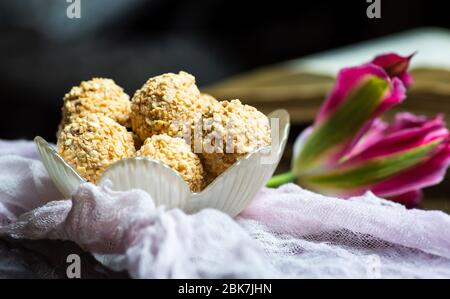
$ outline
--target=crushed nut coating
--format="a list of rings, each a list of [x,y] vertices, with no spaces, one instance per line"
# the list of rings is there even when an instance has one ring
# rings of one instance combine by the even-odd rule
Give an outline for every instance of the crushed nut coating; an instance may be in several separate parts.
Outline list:
[[[200,97],[200,101],[202,116],[205,117],[212,115],[214,113],[219,113],[221,108],[221,102],[220,102],[215,98],[211,95],[204,93],[202,93]]]
[[[84,116],[93,113],[100,113],[116,121],[120,124],[125,126],[129,126],[129,119],[131,111],[131,103],[128,96],[120,86],[116,85],[113,80],[104,78],[94,78],[88,81],[84,81],[78,86],[73,87],[63,98],[62,117],[62,121],[59,128],[59,131],[73,119],[71,118]]]
[[[208,117],[203,120],[203,128],[202,153],[199,154],[204,164],[206,171],[213,176],[218,176],[238,160],[249,153],[259,148],[271,144],[270,127],[268,118],[262,113],[252,106],[242,104],[239,100],[232,100],[230,101],[221,101],[219,110],[211,113]]]
[[[126,128],[110,118],[98,113],[96,114],[89,114],[82,117],[74,117],[71,122],[62,129],[57,142],[57,151],[80,175],[90,182],[97,183],[104,170],[113,163],[124,158],[133,156],[135,152],[134,143],[132,135]]]
[[[178,172],[186,182],[192,192],[198,192],[202,190],[204,186],[204,176],[205,174],[199,157],[191,151],[190,146],[186,143],[184,139],[176,137],[171,137],[165,134],[155,135],[145,140],[144,145],[136,152],[136,156],[147,157],[160,161]]]
[[[157,134],[166,134],[170,136],[182,136],[185,123],[189,123],[193,121],[202,110],[202,105],[200,99],[201,95],[195,83],[195,78],[189,74],[182,71],[177,74],[169,73],[151,78],[143,85],[141,89],[137,90],[132,99],[131,124],[134,132],[143,140]]]

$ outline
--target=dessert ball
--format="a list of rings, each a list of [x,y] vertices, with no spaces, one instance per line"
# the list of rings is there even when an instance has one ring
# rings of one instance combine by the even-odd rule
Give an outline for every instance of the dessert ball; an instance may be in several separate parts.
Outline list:
[[[160,161],[178,172],[186,182],[192,192],[198,192],[203,189],[204,169],[198,156],[192,152],[190,146],[186,143],[184,139],[176,137],[172,137],[165,134],[160,135],[155,135],[145,140],[144,145],[136,152],[136,156],[148,157]]]
[[[203,130],[202,151],[199,155],[203,161],[206,171],[214,177],[218,176],[222,173],[239,159],[251,152],[263,146],[269,145],[271,141],[269,120],[265,115],[252,106],[242,104],[239,100],[233,100],[220,102],[219,112],[214,112],[208,117],[203,119]]]
[[[72,118],[84,116],[93,113],[100,113],[116,121],[120,124],[125,126],[129,126],[129,119],[131,111],[131,103],[128,96],[120,86],[116,85],[114,81],[110,79],[100,78],[93,78],[92,80],[84,81],[78,86],[73,87],[64,97],[63,102],[62,113],[63,115],[59,130],[60,130],[71,121]]]
[[[103,171],[113,163],[121,159],[133,156],[135,153],[134,143],[132,135],[126,128],[110,118],[98,113],[96,114],[88,114],[82,117],[74,117],[71,122],[63,127],[59,136],[57,144],[57,151],[80,175],[90,182],[97,183]]]
[[[201,113],[202,109],[202,105],[200,99],[200,92],[195,84],[195,78],[191,75],[184,72],[177,73],[179,74],[169,73],[151,78],[143,85],[141,89],[137,90],[132,99],[131,114],[131,124],[134,132],[143,140],[154,135],[161,134],[166,134],[170,136],[184,136],[185,124],[189,127],[196,117],[196,114]]]
[[[202,116],[205,117],[212,115],[214,113],[220,113],[221,105],[219,101],[211,95],[204,93],[202,93],[200,97],[200,101]]]

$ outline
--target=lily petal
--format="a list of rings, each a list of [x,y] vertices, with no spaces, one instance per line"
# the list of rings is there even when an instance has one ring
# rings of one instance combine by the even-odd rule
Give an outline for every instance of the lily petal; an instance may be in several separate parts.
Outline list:
[[[342,164],[317,174],[299,176],[300,183],[306,185],[312,189],[330,194],[346,194],[349,192],[357,194],[369,189],[377,195],[386,195],[386,188],[385,183],[390,181],[390,178],[395,177],[417,166],[425,163],[429,165],[431,159],[436,158],[437,152],[441,151],[442,141],[437,140],[433,142],[402,152],[380,158],[374,158],[357,164],[347,163]],[[390,186],[403,193],[412,189],[405,190],[400,189],[404,181],[397,181],[398,185],[391,184]],[[408,179],[408,182],[415,182],[415,177],[409,174],[410,178],[400,176],[400,179]],[[442,159],[437,161],[442,165]],[[396,195],[397,193],[387,195]],[[380,185],[380,189],[376,188]]]
[[[336,163],[345,156],[371,126],[374,119],[392,106],[401,102],[405,97],[405,89],[401,81],[396,78],[391,81],[380,67],[372,65],[365,65],[361,67],[347,68],[340,72],[336,86],[324,106],[319,116],[294,165],[294,172],[300,172],[309,171],[317,166],[328,167]]]
[[[333,89],[322,106],[316,118],[315,124],[321,122],[335,112],[346,99],[348,95],[352,90],[356,86],[366,77],[372,75],[382,78],[387,78],[386,74],[383,69],[374,65],[362,65],[362,66],[346,68],[342,69],[339,73],[337,77],[336,83]]]
[[[433,157],[422,163],[408,170],[372,186],[371,189],[375,194],[386,197],[391,197],[415,190],[431,186],[440,183],[444,178],[446,171],[450,164],[450,143],[447,141],[438,146]]]
[[[423,196],[423,192],[420,190],[415,190],[408,192],[389,198],[389,200],[402,204],[408,208],[413,208],[417,206],[420,202]]]
[[[334,113],[321,123],[316,124],[306,141],[295,163],[295,168],[300,171],[307,171],[318,165],[322,167],[328,167],[337,161],[336,157],[340,156],[341,152],[352,142],[354,136],[357,135],[360,129],[375,112],[383,101],[386,94],[390,94],[388,82],[375,76],[366,76],[357,86],[352,88],[351,92],[347,95],[346,100]]]
[[[395,53],[389,53],[381,55],[374,58],[371,63],[382,67],[391,78],[398,77],[403,83],[407,88],[413,83],[413,79],[411,75],[407,72],[410,62],[411,58],[416,54],[414,53],[409,56],[401,56]]]
[[[355,156],[364,150],[371,147],[372,145],[376,143],[380,140],[385,136],[385,132],[389,125],[385,122],[380,119],[381,118],[376,118],[370,125],[370,126],[366,133],[359,139],[351,150],[348,154],[349,157]]]
[[[397,124],[386,128],[384,132],[379,132],[376,140],[373,136],[370,144],[360,145],[365,149],[360,149],[358,153],[353,153],[353,156],[346,159],[344,165],[360,163],[375,158],[379,158],[401,152],[404,152],[422,145],[438,140],[443,140],[447,138],[449,133],[445,126],[442,116],[438,116],[434,118],[424,122],[419,126],[396,130],[393,129]]]

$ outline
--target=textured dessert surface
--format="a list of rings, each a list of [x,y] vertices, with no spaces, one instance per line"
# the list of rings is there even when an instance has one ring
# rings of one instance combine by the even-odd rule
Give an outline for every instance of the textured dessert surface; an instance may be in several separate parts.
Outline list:
[[[98,113],[73,118],[71,122],[62,129],[57,142],[57,151],[81,176],[91,182],[96,183],[105,169],[113,163],[124,158],[130,157],[134,155],[135,151],[133,136],[126,128],[110,118]]]
[[[148,157],[160,161],[173,169],[179,173],[189,186],[192,192],[198,192],[202,190],[204,186],[204,181],[205,173],[200,159],[196,154],[192,152],[190,147],[183,138],[173,137],[163,134],[159,135],[155,135],[145,140],[145,141],[141,148],[136,152],[136,156]]]
[[[94,78],[90,80],[81,82],[79,86],[75,86],[63,97],[62,117],[62,121],[60,125],[60,130],[71,121],[72,118],[79,117],[94,113],[100,113],[111,118],[120,124],[125,126],[129,126],[129,121],[131,110],[131,103],[128,96],[121,87],[116,84],[113,80],[105,78]]]
[[[213,176],[218,176],[238,160],[247,154],[263,146],[269,145],[271,141],[269,120],[265,115],[252,106],[242,104],[239,100],[219,101],[219,108],[203,120],[203,128],[202,153],[200,155],[205,165],[206,170]]]
[[[191,75],[185,72],[181,72],[177,74],[169,73],[151,78],[143,85],[141,89],[137,90],[132,99],[131,124],[134,132],[143,140],[154,135],[161,134],[166,134],[170,136],[182,136],[185,123],[189,125],[202,114],[201,94],[195,83],[195,78]]]

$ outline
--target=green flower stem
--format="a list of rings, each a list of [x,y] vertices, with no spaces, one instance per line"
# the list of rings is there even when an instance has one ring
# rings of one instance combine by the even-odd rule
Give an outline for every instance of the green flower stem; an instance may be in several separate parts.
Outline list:
[[[271,188],[275,188],[287,183],[292,182],[294,182],[297,178],[295,174],[292,172],[290,171],[285,173],[273,176],[268,182],[266,185],[267,187]]]

